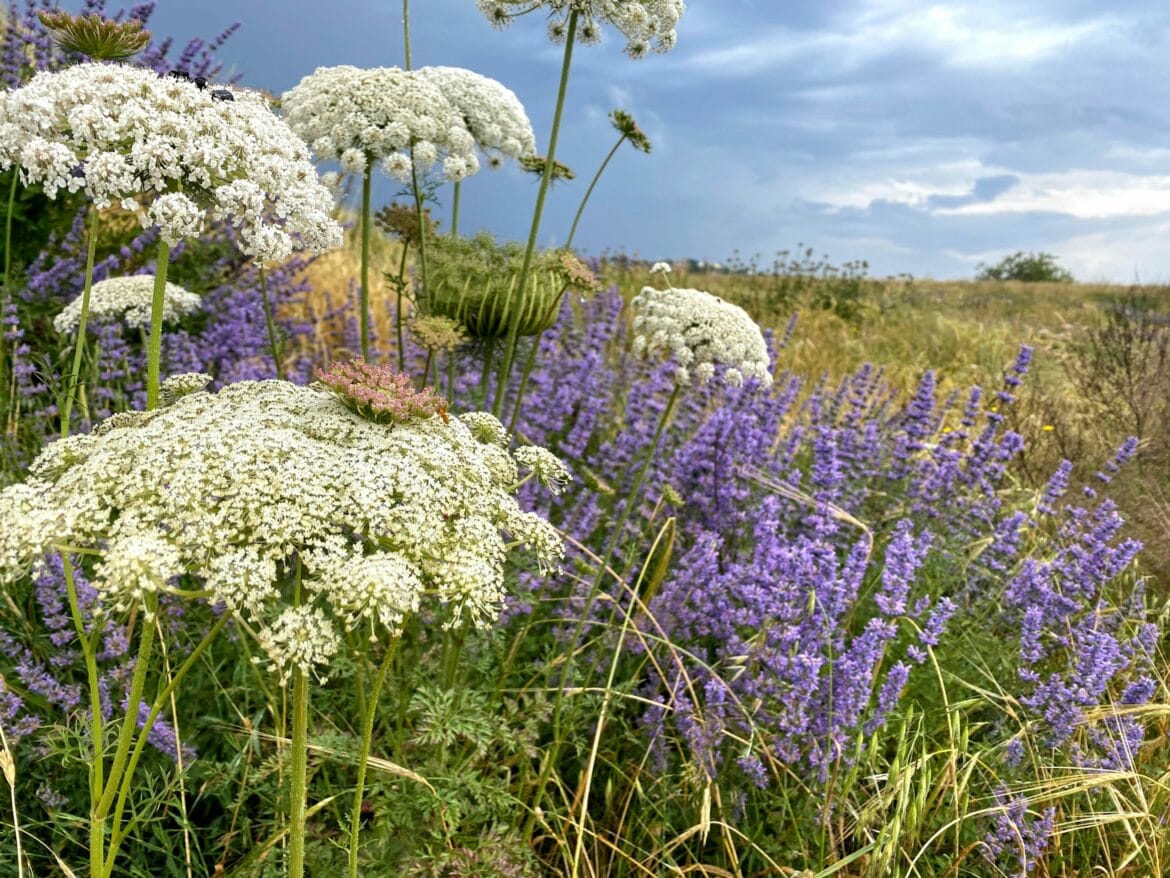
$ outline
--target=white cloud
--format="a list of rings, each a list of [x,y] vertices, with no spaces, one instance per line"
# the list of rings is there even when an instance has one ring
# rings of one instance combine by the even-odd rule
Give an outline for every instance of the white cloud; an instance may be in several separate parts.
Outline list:
[[[1084,219],[1151,216],[1170,212],[1170,175],[1142,175],[1108,171],[1071,171],[1062,173],[1020,174],[1015,186],[994,199],[935,211],[940,214],[967,215],[1038,212],[1051,212]]]

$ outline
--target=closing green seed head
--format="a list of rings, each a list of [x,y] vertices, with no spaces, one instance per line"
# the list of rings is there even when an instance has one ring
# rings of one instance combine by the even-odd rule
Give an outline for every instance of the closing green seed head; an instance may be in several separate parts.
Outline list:
[[[38,17],[53,39],[63,50],[81,53],[95,60],[119,61],[128,59],[142,51],[150,41],[151,33],[142,29],[142,22],[136,19],[117,21],[106,19],[93,12],[74,15],[60,10],[43,10],[38,12]]]

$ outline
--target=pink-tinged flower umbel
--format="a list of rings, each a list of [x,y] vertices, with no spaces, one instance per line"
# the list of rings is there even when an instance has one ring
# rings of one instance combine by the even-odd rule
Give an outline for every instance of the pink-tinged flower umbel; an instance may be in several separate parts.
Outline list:
[[[420,390],[414,388],[408,375],[394,370],[387,366],[377,366],[359,359],[355,359],[347,363],[332,363],[327,370],[317,370],[317,378],[339,396],[345,404],[361,415],[377,422],[388,423],[402,423],[438,415],[445,423],[448,419],[446,401],[434,394],[430,387]]]

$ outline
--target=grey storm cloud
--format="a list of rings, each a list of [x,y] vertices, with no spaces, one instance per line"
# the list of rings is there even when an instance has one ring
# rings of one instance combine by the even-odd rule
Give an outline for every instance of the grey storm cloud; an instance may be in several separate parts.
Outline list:
[[[616,137],[605,116],[616,107],[630,109],[654,142],[653,154],[618,153],[590,202],[575,243],[591,253],[621,249],[651,258],[684,257],[724,260],[732,251],[770,253],[804,242],[840,262],[865,258],[876,273],[969,277],[978,263],[1018,249],[1051,251],[1078,275],[1127,282],[1137,270],[1147,278],[1170,275],[1170,7],[1160,0],[1105,4],[1091,0],[936,2],[921,0],[861,0],[792,4],[764,0],[690,2],[673,51],[634,62],[623,56],[621,35],[603,30],[602,45],[577,48],[558,155],[579,177],[556,188],[548,201],[541,243],[562,241],[585,186]],[[212,37],[237,18],[243,24],[220,54],[243,83],[281,93],[318,66],[345,63],[364,66],[403,64],[401,4],[395,0],[339,0],[326,10],[315,0],[161,0],[151,25],[160,35]],[[540,10],[502,31],[492,31],[472,0],[418,0],[410,6],[413,63],[463,66],[499,80],[518,93],[534,122],[542,152],[551,121],[562,50],[547,41]],[[525,237],[536,189],[530,177],[508,169],[468,180],[461,199],[461,229],[489,228],[503,237]],[[385,179],[376,194],[385,202],[396,193]],[[440,216],[448,196],[439,190]]]

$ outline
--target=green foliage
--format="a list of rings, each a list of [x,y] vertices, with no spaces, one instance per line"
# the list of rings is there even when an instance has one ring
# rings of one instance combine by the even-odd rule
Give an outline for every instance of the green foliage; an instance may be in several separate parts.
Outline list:
[[[986,281],[1009,281],[1070,283],[1074,280],[1071,273],[1059,266],[1054,255],[1047,253],[1041,253],[1017,251],[993,265],[980,264],[977,269],[976,279]]]

